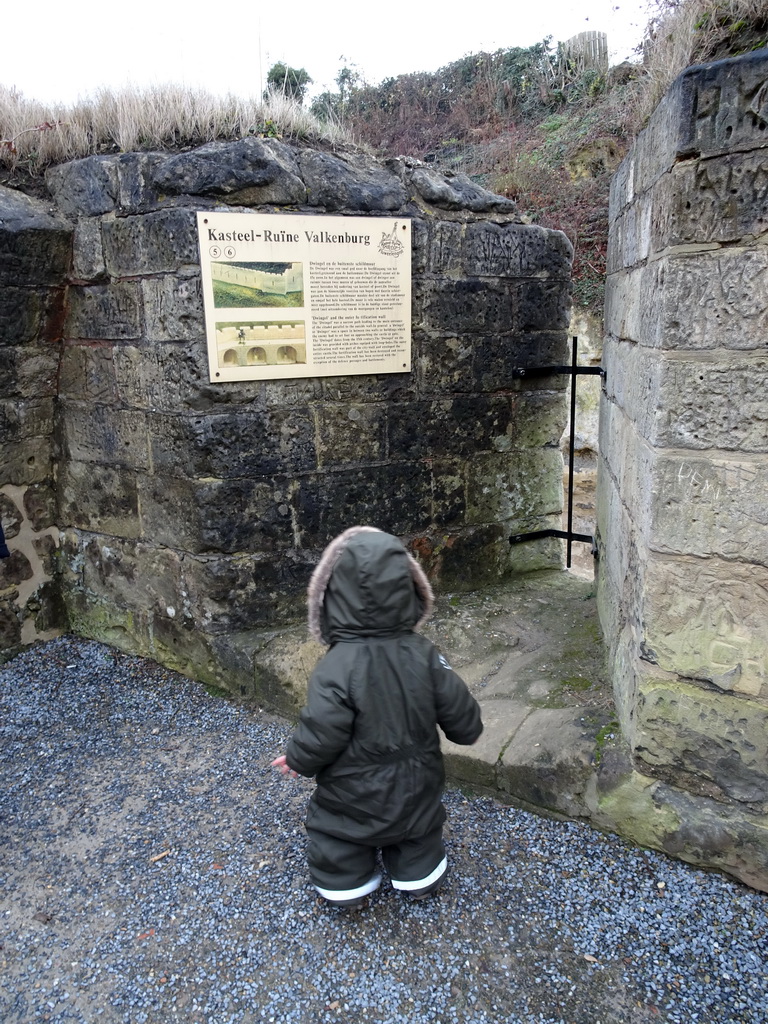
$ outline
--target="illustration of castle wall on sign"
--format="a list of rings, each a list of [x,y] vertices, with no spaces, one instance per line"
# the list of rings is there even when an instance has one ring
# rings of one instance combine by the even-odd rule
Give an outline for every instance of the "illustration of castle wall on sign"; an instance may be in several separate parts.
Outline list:
[[[213,286],[215,306],[219,308],[232,305],[270,305],[274,303],[258,301],[257,295],[274,298],[282,297],[286,300],[284,304],[296,306],[303,302],[303,268],[301,263],[225,263],[213,261],[210,266]],[[245,294],[238,296],[238,290],[245,290]]]

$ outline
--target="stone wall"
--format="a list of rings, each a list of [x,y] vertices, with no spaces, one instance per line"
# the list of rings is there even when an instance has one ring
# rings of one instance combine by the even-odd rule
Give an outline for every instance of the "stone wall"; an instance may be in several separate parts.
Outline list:
[[[15,346],[27,361],[41,345],[57,374],[57,524],[62,534],[61,582],[69,629],[143,654],[241,694],[286,704],[272,677],[258,668],[259,654],[283,627],[303,616],[303,594],[313,565],[327,540],[352,523],[369,521],[405,538],[442,589],[475,587],[523,570],[561,566],[562,544],[553,541],[510,547],[510,534],[558,526],[562,506],[560,438],[566,414],[562,381],[520,382],[513,368],[566,360],[571,246],[562,234],[519,223],[513,203],[487,193],[462,176],[444,177],[403,159],[384,166],[371,159],[251,139],[186,152],[98,156],[53,168],[46,176],[59,226],[64,217],[73,237],[72,265],[51,267],[59,286],[67,273],[66,301],[54,335],[31,329]],[[206,209],[411,217],[413,221],[413,372],[409,374],[209,384],[195,216]],[[22,263],[3,267],[6,278],[24,279]]]
[[[615,695],[634,773],[615,775],[605,801],[623,834],[696,861],[723,866],[762,888],[768,887],[768,630],[768,283],[768,52],[689,69],[678,79],[617,173],[612,190],[605,347],[606,393],[601,410],[598,504],[600,546],[599,595],[602,623],[611,649]]]
[[[65,623],[55,555],[59,537],[56,514],[54,421],[65,279],[71,258],[71,228],[56,212],[25,195],[0,188],[0,516],[11,556],[0,561],[0,651],[13,651],[22,644],[53,635]]]

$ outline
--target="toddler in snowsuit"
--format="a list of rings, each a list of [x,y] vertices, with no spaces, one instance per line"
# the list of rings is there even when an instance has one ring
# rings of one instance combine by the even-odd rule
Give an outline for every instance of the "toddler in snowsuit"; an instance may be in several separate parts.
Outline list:
[[[338,905],[356,905],[379,886],[382,878],[375,868],[378,847],[394,887],[420,899],[437,888],[446,876],[447,862],[442,838],[444,770],[437,725],[453,743],[473,744],[482,732],[479,707],[464,683],[430,641],[414,632],[432,612],[433,596],[426,575],[397,538],[370,527],[353,527],[335,539],[326,549],[310,581],[308,593],[310,632],[330,647],[310,677],[307,703],[285,753],[272,763],[283,771],[316,777],[317,784],[309,804],[306,821],[310,877],[321,896]]]

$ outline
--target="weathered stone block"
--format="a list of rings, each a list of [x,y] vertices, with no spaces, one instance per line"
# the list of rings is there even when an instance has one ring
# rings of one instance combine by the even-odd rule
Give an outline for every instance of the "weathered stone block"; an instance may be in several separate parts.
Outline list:
[[[90,282],[105,278],[106,271],[100,219],[78,219],[74,231],[72,273],[73,280],[80,282]]]
[[[59,377],[59,395],[75,401],[106,405],[117,404],[119,396],[113,360],[113,351],[110,345],[99,346],[70,344],[63,347]]]
[[[473,364],[474,358],[473,339],[458,337],[422,336],[422,331],[414,336],[414,347],[418,344],[419,354],[414,361],[419,386],[418,391],[424,396],[434,393],[441,394],[450,394],[456,392],[472,392],[478,390]],[[410,397],[417,398],[415,393]]]
[[[198,274],[190,277],[169,276],[141,281],[146,328],[147,341],[184,341],[199,340],[204,348],[205,328],[201,280]]]
[[[423,320],[422,326],[429,330],[466,335],[508,334],[517,332],[567,329],[570,306],[570,291],[567,283],[556,281],[516,281],[487,279],[423,281],[420,288],[414,290],[414,299],[421,309]]]
[[[49,481],[52,471],[52,439],[48,437],[27,438],[21,446],[16,442],[0,442],[0,487],[9,484],[21,486]]]
[[[712,448],[748,452],[768,452],[768,424],[764,409],[768,374],[761,356],[748,357],[736,354],[731,356],[688,358],[634,345],[609,343],[605,345],[606,392],[622,409],[634,425],[639,434],[655,447],[701,450]]]
[[[422,165],[400,165],[404,167],[404,179],[411,189],[416,191],[430,206],[445,210],[470,210],[474,212],[497,212],[506,213],[517,220],[517,207],[513,201],[490,192],[474,182],[464,174],[450,172],[443,174]]]
[[[517,376],[516,370],[539,366],[564,364],[569,356],[565,332],[538,331],[534,332],[479,338],[474,342],[473,361],[473,373],[481,390],[532,389],[542,389],[550,392],[565,389],[569,379],[564,375],[554,375],[545,377]]]
[[[4,591],[32,578],[34,573],[28,557],[20,550],[12,550],[9,558],[0,559],[0,591]]]
[[[459,253],[460,271],[466,277],[537,278],[570,281],[573,247],[563,232],[555,232],[535,225],[499,224],[488,221],[474,221],[464,225]],[[440,268],[435,267],[436,272],[449,272]]]
[[[659,555],[647,558],[642,608],[644,625],[644,658],[664,671],[692,679],[702,680],[722,690],[752,696],[768,697],[768,651],[765,644],[765,624],[768,619],[768,590],[765,585],[765,571],[749,564],[713,558],[670,559]]]
[[[594,756],[596,727],[585,724],[579,708],[537,709],[529,712],[502,753],[498,776],[500,789],[512,797],[537,807],[543,807],[574,817],[587,816],[587,789],[592,776],[592,761]]]
[[[387,451],[387,407],[382,403],[356,403],[324,404],[317,409],[317,446],[318,468],[334,467],[384,459]]]
[[[296,404],[303,395],[305,401],[323,399],[328,402],[400,402],[415,397],[418,391],[414,373],[396,374],[365,374],[342,377],[332,377],[296,382],[280,381],[266,382],[266,404]]]
[[[562,456],[558,447],[541,451],[515,451],[507,453],[479,454],[473,457],[467,469],[467,523],[475,524],[522,520],[559,513],[562,509]]]
[[[232,412],[187,416],[151,415],[151,446],[154,471],[172,476],[229,478],[234,477],[261,477],[283,472],[303,472],[315,468],[316,462],[314,421],[306,408],[280,410],[272,409],[259,413]]]
[[[397,211],[404,206],[408,198],[401,182],[393,173],[372,158],[356,154],[333,154],[304,148],[298,155],[301,174],[307,189],[306,202],[311,206],[319,206],[328,211],[345,210],[366,212],[381,211]],[[371,227],[372,244],[379,241],[380,232],[373,221]]]
[[[684,73],[661,100],[653,114],[646,129],[641,133],[632,151],[633,169],[631,185],[635,197],[644,194],[652,189],[655,182],[672,168],[679,157],[678,144],[681,122],[685,118],[680,106],[684,103],[684,95],[689,92]]]
[[[670,246],[711,242],[727,243],[736,242],[749,236],[758,237],[768,229],[768,190],[764,187],[768,172],[768,150],[758,151],[675,165],[670,173],[662,178],[654,188],[654,209],[651,230],[653,251],[658,252]]]
[[[140,470],[148,470],[150,430],[146,414],[137,410],[121,409],[67,401],[64,413],[64,440],[68,457],[71,461],[97,463]]]
[[[466,476],[464,459],[440,460],[435,459],[432,463],[432,520],[437,528],[460,528],[463,523],[466,512]]]
[[[510,436],[509,445],[503,437],[494,438],[493,448],[498,451],[506,451],[512,449],[550,447],[559,445],[567,422],[566,395],[534,391],[529,393],[521,392],[514,396],[514,409],[515,427],[513,432],[514,442]]]
[[[168,158],[168,154],[160,152],[151,153],[123,153],[115,158],[118,186],[118,204],[120,209],[127,212],[137,213],[153,209],[161,202],[162,197],[155,180],[156,173],[163,168]]]
[[[614,660],[613,679],[614,695],[624,734],[629,735],[629,718],[634,706],[634,673],[620,668],[625,659],[622,649],[629,647],[635,652],[643,638],[641,625],[642,617],[642,594],[645,548],[640,559],[636,534],[637,526],[631,519],[626,505],[622,502],[616,479],[612,474],[602,452],[598,468],[598,490],[596,538],[599,554],[596,567],[597,596],[599,616],[603,632],[609,643],[610,657]]]
[[[519,412],[516,395],[458,395],[449,398],[411,403],[401,403],[395,416],[390,417],[389,430],[389,451],[392,458],[402,459],[467,455],[489,450],[504,451],[516,442]]]
[[[68,630],[78,636],[93,639],[117,648],[123,652],[146,657],[152,657],[152,641],[147,613],[139,609],[135,601],[129,605],[118,605],[111,598],[103,599],[87,593],[79,587],[67,585],[63,590]]]
[[[691,253],[664,260],[644,287],[646,300],[642,308],[647,325],[642,341],[647,345],[662,345],[667,349],[697,349],[765,350],[768,333],[768,310],[761,289],[755,285],[768,273],[768,252],[761,247],[716,250],[706,253]]]
[[[8,595],[0,595],[0,652],[10,655],[21,643],[21,634],[22,622],[13,591]]]
[[[292,515],[292,484],[285,479],[258,481],[244,479],[209,481],[192,481],[164,476],[141,478],[139,487],[142,536],[147,542],[193,553],[218,552],[225,553],[279,551],[292,547],[294,543]]]
[[[142,622],[141,630],[145,630],[148,610],[157,610],[182,617],[189,614],[189,596],[185,589],[181,575],[181,560],[176,553],[167,549],[141,544],[131,539],[86,535],[70,530],[65,537],[71,563],[74,553],[82,572],[81,586],[84,592],[98,602],[113,604],[119,609],[136,610]]]
[[[508,540],[514,533],[561,527],[559,517],[540,517],[524,522],[487,524],[467,527],[463,523],[461,531],[434,531],[424,534],[417,534],[412,543],[430,576],[439,579],[441,591],[454,590],[460,592],[497,584],[510,575],[546,569],[561,569],[564,563],[562,541],[550,538],[512,546]]]
[[[204,343],[185,345],[158,342],[150,346],[118,345],[112,351],[112,358],[120,402],[125,406],[163,412],[211,412],[237,409],[247,414],[264,407],[264,385],[254,381],[208,384],[208,366]]]
[[[58,208],[67,216],[74,220],[79,216],[95,216],[109,212],[115,208],[115,200],[117,193],[117,177],[114,157],[92,156],[51,167],[46,171],[46,183],[56,201]]]
[[[729,694],[713,692],[693,685],[662,679],[641,680],[633,754],[639,763],[679,788],[701,792],[709,781],[717,788],[702,795],[729,799],[753,805],[764,814],[768,808],[768,709]]]
[[[700,557],[717,556],[768,567],[768,467],[763,460],[732,458],[701,459],[666,456],[658,458],[653,470],[654,488],[659,497],[653,505],[650,536],[652,549],[672,554],[688,554]]]
[[[106,285],[78,286],[70,288],[68,315],[65,329],[68,337],[76,339],[133,340],[142,336],[141,311],[141,294],[138,282],[123,282]]]
[[[461,246],[466,225],[459,221],[443,221],[430,218],[423,219],[415,217],[411,220],[412,234],[412,272],[417,275],[430,274],[457,277],[462,276]]]
[[[610,339],[621,340],[629,340],[646,344],[653,344],[649,337],[659,334],[654,322],[658,317],[652,317],[650,322],[646,319],[643,298],[651,289],[657,303],[663,302],[661,290],[656,279],[658,272],[658,263],[648,267],[643,266],[628,270],[623,269],[609,275],[606,280],[605,293],[605,331]],[[608,345],[607,340],[603,348],[604,354]]]
[[[318,661],[328,648],[307,637],[306,623],[290,628],[281,628],[279,633],[251,633],[246,649],[251,656],[249,693],[261,703],[277,708],[295,719],[297,713],[306,702],[309,678]],[[215,638],[219,644],[223,638]],[[238,674],[245,675],[241,668]],[[227,660],[233,661],[231,654]]]
[[[0,187],[0,274],[4,280],[29,288],[40,286],[53,287],[60,286],[70,266],[72,228],[61,216],[51,211],[50,206],[21,192]]]
[[[350,525],[359,524],[374,525],[399,537],[424,529],[431,517],[431,474],[428,464],[418,461],[314,474],[300,480],[296,498],[297,508],[296,522],[304,547],[310,549],[322,547]]]
[[[475,786],[497,790],[496,762],[516,731],[522,724],[530,709],[505,700],[483,700],[483,731],[476,743],[470,746],[464,746],[452,743],[441,734],[441,748],[446,761],[446,770],[448,775]]]
[[[34,610],[34,629],[37,635],[42,638],[47,632],[49,638],[52,632],[56,632],[67,628],[66,610],[58,579],[53,579],[42,583],[37,589],[33,598],[28,601],[26,608],[27,613]]]
[[[0,400],[0,436],[6,442],[20,443],[32,438],[45,437],[52,435],[54,415],[54,400],[50,398],[20,400]]]
[[[302,553],[286,550],[278,560],[264,556],[236,555],[201,558],[186,558],[184,564],[184,581],[195,620],[206,633],[223,634],[232,630],[264,628],[296,620],[302,613],[305,591],[313,568]]]
[[[37,569],[46,576],[52,578],[56,575],[57,567],[56,557],[58,549],[57,537],[52,533],[47,533],[32,538],[32,546],[37,564]],[[39,593],[39,586],[36,593]]]
[[[152,173],[152,184],[162,193],[173,195],[210,196],[226,196],[230,205],[253,206],[268,204],[293,204],[307,202],[307,189],[301,178],[294,150],[276,140],[263,140],[247,138],[231,143],[213,143],[200,147],[193,151],[166,157]]]
[[[103,222],[102,229],[105,262],[108,273],[119,278],[175,272],[182,266],[199,262],[196,216],[194,210],[168,209],[137,216],[131,216]]]
[[[3,382],[2,393],[4,397],[21,399],[51,397],[56,395],[59,355],[58,346],[5,348],[0,345],[0,378]]]
[[[701,157],[709,157],[720,153],[768,147],[764,129],[768,120],[768,104],[764,87],[768,69],[766,54],[763,50],[691,68],[684,72],[670,98],[676,100],[680,109],[677,143],[678,153],[686,155],[694,153]]]
[[[11,539],[17,536],[24,518],[24,513],[10,495],[0,492],[0,515],[6,540]]]
[[[57,493],[51,482],[33,484],[26,488],[23,495],[23,505],[26,516],[33,530],[40,531],[56,525],[56,507]]]
[[[652,251],[653,233],[652,217],[656,208],[651,200],[656,198],[646,194],[637,197],[634,202],[619,214],[613,222],[609,236],[607,255],[607,273],[612,274],[624,268],[632,267],[647,260]]]
[[[49,292],[43,289],[34,289],[6,285],[0,292],[0,346],[23,345],[33,340],[42,334],[47,319],[46,309]]]
[[[63,467],[59,481],[60,511],[60,525],[124,538],[139,538],[141,531],[140,527],[138,494],[136,477],[134,471],[86,462],[68,460]]]
[[[425,222],[413,220],[414,255],[413,262],[414,270],[440,276],[458,277],[545,278],[570,280],[573,246],[564,234],[532,225],[486,221],[459,222],[430,220]]]
[[[633,148],[620,164],[613,176],[610,183],[609,202],[609,225],[612,231],[613,225],[617,218],[634,199],[635,149]]]
[[[630,418],[613,402],[604,400],[601,405],[600,428],[602,467],[610,474],[633,525],[633,531],[643,538],[642,544],[646,545],[647,528],[656,496],[653,473],[657,455],[635,428]]]

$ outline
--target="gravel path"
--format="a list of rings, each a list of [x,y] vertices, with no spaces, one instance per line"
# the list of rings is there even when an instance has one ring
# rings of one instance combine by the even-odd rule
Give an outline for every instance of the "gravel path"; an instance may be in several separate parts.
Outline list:
[[[768,897],[575,824],[548,821],[486,800],[448,793],[450,880],[440,895],[417,904],[383,886],[361,911],[325,907],[308,885],[303,862],[303,808],[312,783],[281,778],[268,766],[290,735],[285,722],[210,696],[204,688],[142,659],[127,657],[97,643],[63,638],[30,650],[0,669],[0,851],[2,904],[0,1018],[5,1024],[35,1021],[215,1024],[404,1024],[468,1022],[475,1024],[692,1024],[762,1024],[768,1017]]]

